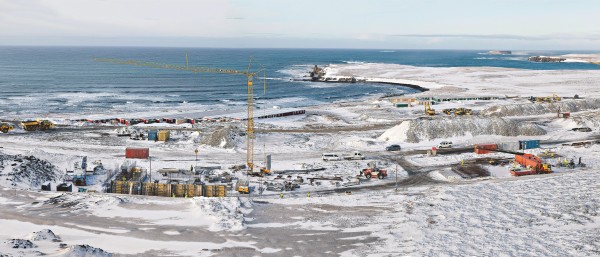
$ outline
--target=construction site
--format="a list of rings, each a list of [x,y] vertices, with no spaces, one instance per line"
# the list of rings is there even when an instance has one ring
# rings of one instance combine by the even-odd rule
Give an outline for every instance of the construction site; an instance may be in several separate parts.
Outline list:
[[[347,100],[299,108],[256,108],[256,95],[268,95],[267,69],[251,59],[246,70],[189,66],[186,55],[186,65],[164,64],[136,60],[94,59],[103,65],[130,66],[167,71],[232,75],[246,86],[247,101],[243,112],[197,114],[192,112],[172,115],[121,116],[97,115],[68,119],[51,117],[19,119],[7,116],[0,123],[0,171],[1,181],[0,201],[5,206],[31,206],[2,211],[2,217],[41,212],[47,206],[62,207],[51,210],[49,218],[61,233],[73,233],[59,227],[83,229],[82,235],[104,240],[113,235],[140,237],[153,243],[127,250],[101,243],[96,246],[110,252],[156,255],[179,253],[183,255],[292,255],[293,249],[305,249],[303,255],[316,256],[327,252],[327,244],[341,239],[338,251],[361,256],[371,252],[382,254],[401,245],[408,255],[423,253],[414,248],[415,241],[399,239],[404,236],[425,237],[428,242],[434,242],[449,231],[429,229],[447,224],[460,227],[469,225],[456,221],[449,212],[465,214],[482,210],[515,230],[529,221],[524,220],[510,221],[511,212],[530,212],[529,203],[514,199],[516,194],[547,199],[542,189],[550,184],[573,194],[599,190],[590,182],[597,180],[600,161],[600,92],[583,93],[591,85],[585,84],[581,90],[554,87],[532,96],[528,86],[507,91],[481,90],[464,81],[460,84],[469,89],[469,94],[462,94],[458,86],[437,85],[430,81],[421,83],[428,91],[399,96],[380,96],[358,101]],[[540,212],[551,224],[592,223],[599,206],[598,200],[587,197],[579,200],[587,203],[573,207],[564,198]],[[320,78],[309,83],[337,82],[342,86],[360,81],[390,82],[389,86],[419,82],[357,73],[354,65],[314,68]],[[157,239],[156,233],[176,238],[191,233],[199,237],[214,236],[199,247],[191,247],[198,239],[186,242],[182,252]],[[541,251],[572,253],[566,243],[556,248],[537,240],[529,246]],[[599,252],[598,237],[587,233],[584,253]],[[570,220],[551,215],[565,208],[579,208]],[[119,219],[103,220],[108,217],[125,217],[145,221],[138,228]],[[316,244],[307,234],[336,231],[335,236],[316,236],[321,242]],[[477,229],[494,230],[495,225],[483,220]],[[252,235],[277,239],[275,243],[252,239]],[[514,209],[491,211],[502,204],[514,204]],[[71,222],[54,215],[63,212],[72,214]],[[440,250],[449,239],[432,244],[431,249]],[[366,218],[376,222],[377,230],[360,220]],[[446,75],[439,80],[455,81],[455,75]],[[380,231],[382,227],[390,228],[391,237]],[[473,253],[457,250],[451,252],[460,255]],[[465,236],[475,238],[478,232],[472,231]],[[509,235],[504,230],[496,239]],[[544,203],[535,201],[536,209]],[[564,238],[561,233],[552,238]],[[261,94],[254,93],[257,85]]]

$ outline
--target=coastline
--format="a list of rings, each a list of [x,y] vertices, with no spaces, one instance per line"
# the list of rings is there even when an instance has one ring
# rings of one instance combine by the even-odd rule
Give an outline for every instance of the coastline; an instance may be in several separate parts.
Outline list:
[[[389,81],[371,80],[362,80],[355,82],[348,81],[332,80],[326,80],[328,81],[322,80],[300,79],[293,79],[293,81],[311,82],[328,83],[344,83],[348,84],[363,83],[369,83],[384,84],[400,86],[406,87],[419,91],[419,93],[425,92],[430,90],[430,89],[422,87],[418,85],[405,83]]]

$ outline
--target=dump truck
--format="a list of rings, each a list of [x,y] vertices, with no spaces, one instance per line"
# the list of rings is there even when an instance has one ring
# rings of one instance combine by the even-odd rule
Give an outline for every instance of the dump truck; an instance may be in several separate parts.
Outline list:
[[[344,155],[343,158],[345,160],[364,160],[365,158],[365,156],[360,152],[356,151],[348,155]]]
[[[0,125],[0,131],[4,133],[8,133],[10,131],[14,129],[14,126],[10,124],[5,122],[1,122]]]
[[[21,126],[22,126],[24,130],[28,131],[47,130],[52,129],[55,127],[54,123],[48,120],[38,120],[40,119],[33,121],[25,121],[21,122]]]

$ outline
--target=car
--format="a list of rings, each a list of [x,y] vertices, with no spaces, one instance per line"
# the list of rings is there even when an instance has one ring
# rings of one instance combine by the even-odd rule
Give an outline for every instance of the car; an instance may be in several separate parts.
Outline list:
[[[386,151],[399,151],[401,150],[401,146],[396,144],[392,144],[394,145],[390,145],[385,148]]]
[[[438,148],[452,148],[452,142],[450,141],[443,141],[438,144]]]
[[[591,128],[587,127],[581,127],[577,128],[573,128],[572,131],[587,132],[591,132],[592,130]]]

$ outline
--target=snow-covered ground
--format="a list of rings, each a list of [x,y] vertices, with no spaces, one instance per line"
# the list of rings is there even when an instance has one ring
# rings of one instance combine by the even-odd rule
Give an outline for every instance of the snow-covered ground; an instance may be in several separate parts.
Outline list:
[[[62,256],[77,255],[104,256],[109,254],[206,256],[210,255],[341,256],[463,256],[468,255],[501,256],[591,256],[599,254],[598,201],[600,190],[596,182],[600,165],[600,146],[596,144],[578,147],[570,143],[600,140],[598,71],[538,71],[494,68],[429,68],[382,64],[345,64],[327,66],[327,76],[354,76],[370,80],[413,84],[432,89],[416,96],[502,96],[497,100],[453,101],[433,105],[438,115],[426,117],[420,104],[398,109],[386,98],[374,98],[361,101],[346,101],[307,107],[304,115],[256,120],[255,165],[264,167],[266,154],[272,156],[272,175],[264,178],[250,177],[229,167],[246,163],[245,123],[239,121],[207,122],[191,125],[159,125],[161,129],[171,129],[171,140],[164,142],[137,140],[116,136],[125,128],[102,125],[75,124],[66,119],[54,119],[61,126],[49,132],[26,132],[19,128],[0,136],[0,252],[14,256],[44,254]],[[136,165],[150,172],[153,180],[167,181],[167,177],[157,171],[163,168],[187,170],[196,166],[211,167],[216,174],[231,174],[233,179],[250,179],[252,195],[240,195],[231,188],[226,198],[172,198],[103,194],[103,183],[115,175],[124,161],[125,147],[148,147],[152,160],[135,160]],[[519,177],[512,177],[509,172],[514,156],[506,153],[474,154],[473,144],[508,143],[532,139],[542,140],[542,149],[527,150],[553,166],[554,174]],[[86,187],[99,193],[73,193],[39,192],[42,183],[51,182],[53,189],[84,155],[90,168],[101,162],[104,168],[96,176],[96,185]],[[464,164],[477,166],[490,174],[477,178],[465,178],[452,170]],[[322,153],[348,154],[360,150],[366,160],[322,161]],[[291,191],[266,190],[260,194],[260,183],[274,184],[294,180],[300,187]],[[523,97],[548,96],[555,93],[566,98],[578,94],[585,99],[566,99],[552,103],[532,103]],[[373,164],[388,171],[388,178],[368,179],[360,175],[361,170]],[[441,114],[443,108],[472,107],[474,116],[455,117]],[[566,168],[557,166],[561,161],[581,158],[586,167]],[[442,141],[453,141],[453,149],[438,150],[436,157],[427,153]],[[128,128],[143,133],[158,125],[137,125]],[[34,240],[33,233],[43,233],[56,240]],[[389,144],[400,144],[403,150],[394,152],[384,150]],[[559,111],[572,113],[569,119],[556,117]],[[591,132],[571,131],[579,127],[590,127]],[[393,191],[397,174],[400,191]],[[498,166],[489,165],[490,160],[501,162]]]

